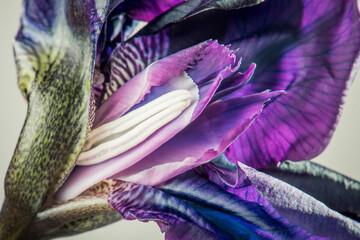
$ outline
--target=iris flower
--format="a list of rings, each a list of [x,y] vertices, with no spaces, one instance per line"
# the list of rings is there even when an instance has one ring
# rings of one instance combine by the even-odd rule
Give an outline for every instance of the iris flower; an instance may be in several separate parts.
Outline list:
[[[243,1],[239,0],[146,0],[97,0],[79,1],[24,0],[21,24],[14,47],[18,72],[18,85],[28,103],[28,114],[5,179],[6,198],[1,214],[0,239],[43,239],[76,234],[109,224],[120,219],[157,222],[167,239],[360,239],[359,207],[360,183],[313,163],[306,161],[318,155],[328,144],[338,120],[345,93],[355,74],[360,47],[360,26],[357,2],[350,0],[290,0]]]

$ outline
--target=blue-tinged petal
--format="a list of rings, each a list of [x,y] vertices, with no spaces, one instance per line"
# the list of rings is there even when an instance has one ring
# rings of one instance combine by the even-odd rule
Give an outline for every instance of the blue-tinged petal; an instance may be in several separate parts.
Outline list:
[[[246,176],[263,198],[270,202],[273,207],[277,210],[279,214],[298,226],[315,235],[326,237],[333,239],[356,239],[360,238],[360,223],[344,216],[333,210],[309,195],[294,187],[284,182],[264,173],[258,171],[241,163],[238,163],[241,169]],[[228,190],[233,191],[230,187]]]
[[[156,220],[161,228],[165,228],[172,225],[189,222],[194,223],[203,228],[211,230],[211,225],[201,215],[197,214],[195,210],[188,206],[183,201],[165,193],[159,190],[142,185],[138,185],[120,181],[114,181],[114,183],[109,189],[109,195],[108,202],[127,220],[139,220],[143,221]],[[166,208],[166,212],[162,212],[165,210]]]
[[[307,193],[325,204],[332,209],[333,209],[342,214],[360,221],[360,210],[359,206],[360,198],[360,183],[329,169],[309,161],[295,162],[287,162],[289,161],[280,163],[278,167],[262,169],[265,173],[282,180],[299,189]]]
[[[231,16],[228,21],[230,27],[225,34],[224,42],[231,43],[232,47],[239,48],[238,56],[243,56],[243,67],[255,61],[258,67],[249,83],[236,93],[240,96],[268,89],[277,90],[286,90],[287,94],[280,96],[266,107],[261,115],[247,132],[241,136],[229,149],[227,156],[235,161],[240,161],[250,166],[259,167],[274,165],[280,161],[288,159],[297,161],[310,159],[321,153],[328,143],[337,123],[346,90],[353,76],[351,72],[360,49],[360,27],[357,1],[311,1],[307,0],[297,1],[287,1],[269,1]]]
[[[195,224],[187,223],[179,223],[181,224],[176,224],[168,227],[164,226],[162,229],[165,233],[165,239],[168,240],[194,240],[192,239],[201,240],[220,240],[221,238],[212,232],[206,229],[200,227]]]
[[[311,238],[311,235],[302,229],[293,225],[277,213],[266,200],[262,199],[257,193],[257,201],[251,202],[241,196],[237,196],[226,191],[222,188],[203,177],[193,171],[189,171],[170,180],[154,188],[148,187],[141,185],[130,185],[123,182],[118,182],[118,186],[114,185],[108,199],[110,204],[121,213],[124,218],[129,220],[156,221],[165,232],[178,224],[190,223],[194,225],[205,233],[214,234],[221,239],[296,239]],[[248,189],[243,188],[244,192]],[[180,225],[175,228],[181,228]]]

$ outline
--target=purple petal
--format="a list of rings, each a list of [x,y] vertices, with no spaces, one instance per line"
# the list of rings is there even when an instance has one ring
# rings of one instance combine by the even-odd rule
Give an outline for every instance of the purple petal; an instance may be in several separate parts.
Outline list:
[[[195,0],[191,1],[185,1],[181,4],[174,7],[169,11],[165,12],[151,22],[149,24],[141,33],[152,34],[159,31],[169,24],[178,23],[197,14],[207,11],[212,10],[218,9],[225,10],[230,10],[243,8],[252,6],[263,2],[263,0],[249,0],[245,1],[233,0]],[[204,26],[208,24],[204,21],[202,24]]]
[[[124,84],[146,68],[150,64],[166,56],[169,48],[168,44],[169,40],[167,31],[163,31],[156,35],[147,37],[147,36],[135,38],[119,45],[113,50],[110,61],[111,67],[110,82],[106,83],[104,101],[108,98]]]
[[[210,100],[210,99],[223,77],[226,77],[232,73],[235,62],[234,52],[227,49],[227,47],[220,45],[213,41],[207,41],[187,49],[181,51],[158,61],[149,66],[147,71],[143,71],[125,84],[106,101],[101,106],[97,111],[94,126],[96,127],[113,120],[125,114],[130,108],[139,103],[144,99],[146,94],[150,92],[152,87],[161,85],[172,79],[183,75],[185,70],[190,75],[195,83],[204,85],[200,91],[200,102],[196,108],[195,112],[199,113]],[[210,65],[207,60],[215,55],[220,59],[216,63]],[[204,76],[195,72],[205,73],[204,69],[209,70],[208,65],[214,68]],[[213,80],[214,77],[216,79],[208,84],[207,81]]]
[[[220,240],[221,238],[217,236],[213,233],[212,232],[198,226],[194,224],[188,223],[179,223],[181,224],[176,224],[162,229],[165,233],[165,239],[168,240],[194,240],[192,239],[201,240]]]
[[[91,40],[95,48],[97,46],[97,42],[100,34],[100,32],[108,16],[114,9],[116,7],[124,1],[125,0],[91,0],[89,4],[91,9],[88,10],[88,15],[90,16],[91,22]],[[78,21],[74,15],[72,20]],[[96,49],[94,49],[93,54],[95,55]],[[95,56],[94,57],[95,60]]]
[[[269,92],[265,92],[245,97],[216,102],[207,107],[199,117],[176,136],[139,162],[131,167],[112,177],[123,180],[151,186],[162,182],[186,171],[209,161],[223,152],[239,135],[245,131],[248,127],[261,112],[264,104],[271,97],[279,95],[279,92]]]
[[[66,200],[75,197],[85,190],[89,187],[125,169],[139,161],[147,155],[163,144],[184,128],[190,122],[196,106],[198,97],[196,84],[183,71],[183,75],[176,76],[175,78],[162,79],[160,74],[154,77],[149,77],[149,81],[142,76],[145,75],[150,76],[149,72],[144,74],[140,73],[134,78],[122,87],[104,103],[111,101],[115,106],[112,110],[117,114],[121,111],[127,111],[126,107],[131,108],[127,101],[138,101],[137,96],[144,96],[144,91],[137,95],[131,89],[126,86],[138,86],[137,83],[144,83],[146,89],[146,84],[151,84],[151,80],[156,81],[163,81],[161,86],[151,88],[151,92],[145,97],[143,102],[148,102],[153,98],[171,91],[179,89],[185,89],[192,93],[193,98],[189,107],[182,112],[178,117],[156,131],[145,140],[129,150],[117,156],[103,162],[94,165],[84,166],[76,166],[66,181],[58,191],[56,199],[61,200]],[[122,102],[113,102],[114,98],[120,96],[122,101],[126,101],[121,105]],[[99,111],[103,108],[104,104],[100,106]],[[119,92],[126,94],[118,95]],[[110,117],[117,117],[113,115]]]
[[[147,67],[148,68],[138,74],[115,92],[108,100],[104,102],[96,112],[95,127],[114,120],[128,112],[131,108],[145,99],[145,96],[151,92],[153,87],[161,86],[170,80],[184,75],[184,72],[197,57],[203,46],[209,43],[203,43],[167,57],[158,61]],[[186,53],[187,58],[181,57]],[[173,63],[179,61],[181,61],[176,65]]]
[[[118,191],[116,186],[109,194],[108,202],[127,220],[156,221],[164,232],[170,231],[170,237],[174,232],[178,234],[178,228],[182,228],[183,224],[192,225],[200,229],[200,234],[208,233],[211,236],[215,235],[222,239],[297,239],[306,237],[311,238],[310,234],[300,228],[293,225],[283,218],[272,208],[270,204],[257,193],[257,201],[252,202],[228,192],[192,171],[189,171],[154,188],[144,186],[128,187],[120,186]],[[248,188],[244,187],[243,189],[245,193]]]
[[[213,96],[212,101],[215,101],[219,99],[226,99],[233,98],[236,91],[243,87],[251,78],[253,76],[256,66],[255,64],[251,64],[248,70],[244,73],[238,73],[224,80],[219,87],[216,92],[214,98]]]
[[[159,224],[159,226],[163,231],[170,230],[169,227],[173,225],[182,224],[189,222],[194,222],[200,227],[210,230],[212,229],[211,225],[193,209],[180,200],[159,190],[141,185],[134,184],[120,181],[116,181],[109,187],[108,201],[112,207],[116,209],[126,220],[138,220],[146,222],[150,220],[155,221]],[[171,211],[168,212],[164,212],[164,207]]]
[[[334,239],[356,239],[360,237],[360,223],[352,220],[330,209],[322,203],[313,198],[305,193],[290,185],[277,179],[263,173],[257,171],[239,162],[239,166],[259,192],[266,200],[270,202],[279,213],[281,215],[285,217],[293,223],[303,228],[314,235],[322,236]]]
[[[123,10],[127,11],[132,19],[137,20],[148,22],[149,22],[161,14],[164,13],[173,7],[185,1],[186,0],[139,0],[135,1],[126,1],[123,5]]]
[[[238,70],[240,65],[240,61],[237,61],[235,55],[236,50],[234,51],[229,50],[228,46],[219,45],[216,41],[206,41],[210,44],[202,46],[202,51],[198,53],[198,58],[194,60],[194,61],[186,71],[189,75],[199,87],[200,98],[192,119],[193,120],[197,118],[205,108],[211,100],[214,101],[213,96],[222,82],[222,80],[226,79],[233,74]]]
[[[258,168],[276,164],[280,161],[288,159],[298,161],[312,158],[319,154],[328,144],[337,123],[343,102],[343,97],[352,77],[351,72],[360,48],[359,16],[356,1],[333,0],[329,1],[268,1],[255,7],[240,11],[228,20],[236,24],[231,24],[226,36],[224,42],[230,41],[235,48],[239,48],[238,54],[244,57],[245,66],[253,62],[257,63],[258,67],[251,81],[243,88],[236,93],[240,96],[268,89],[277,90],[286,90],[287,94],[280,96],[266,107],[261,115],[248,130],[231,146],[226,154],[229,158]]]
[[[219,44],[213,41],[208,41],[182,51],[160,60],[154,63],[125,84],[106,101],[102,104],[96,112],[95,127],[118,118],[127,112],[149,102],[159,96],[176,89],[187,89],[192,92],[196,87],[195,83],[202,84],[199,88],[199,100],[194,102],[178,117],[170,123],[161,128],[137,146],[113,158],[101,163],[95,165],[83,167],[76,167],[69,178],[58,192],[57,198],[62,199],[66,199],[74,197],[79,194],[87,188],[100,181],[128,168],[135,164],[170,139],[192,121],[196,118],[208,103],[223,78],[233,73],[235,65],[235,58],[233,52],[226,47]],[[209,64],[209,60],[215,56],[218,58],[217,64]],[[207,75],[197,74],[196,71],[203,73],[208,70],[210,71]],[[188,76],[186,70],[193,79]],[[265,94],[265,98],[271,96]],[[267,100],[261,99],[261,103]]]

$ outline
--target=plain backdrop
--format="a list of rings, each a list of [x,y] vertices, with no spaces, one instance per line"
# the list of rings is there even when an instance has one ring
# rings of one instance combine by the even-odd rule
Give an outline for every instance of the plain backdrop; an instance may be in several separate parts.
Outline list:
[[[21,0],[15,0],[9,1],[1,0],[0,7],[0,96],[0,160],[0,204],[2,204],[4,197],[4,177],[18,138],[26,113],[26,103],[16,86],[16,72],[12,49],[12,42],[18,28],[21,9]],[[342,117],[333,138],[328,147],[321,155],[314,160],[319,163],[355,179],[360,180],[360,142],[359,138],[360,134],[360,79],[358,75],[349,91],[344,108]],[[89,240],[94,239],[163,239],[163,236],[155,223],[143,223],[136,221],[122,221],[103,228],[65,239],[85,239]]]

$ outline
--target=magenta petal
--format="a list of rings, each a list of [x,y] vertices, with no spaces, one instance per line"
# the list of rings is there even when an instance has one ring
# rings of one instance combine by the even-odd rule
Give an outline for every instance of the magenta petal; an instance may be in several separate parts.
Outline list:
[[[285,90],[287,94],[281,96],[267,106],[261,115],[246,133],[239,137],[229,149],[227,157],[235,161],[241,161],[247,165],[258,168],[276,165],[279,161],[288,160],[298,161],[311,159],[320,153],[327,146],[337,124],[346,91],[353,76],[351,72],[354,67],[354,63],[359,54],[360,44],[360,27],[357,1],[339,0],[313,1],[309,0],[295,1],[281,1],[267,1],[255,7],[240,12],[229,21],[230,26],[225,42],[231,41],[232,47],[239,48],[238,54],[244,57],[244,65],[256,62],[258,67],[251,81],[236,93],[246,95],[267,89],[278,90]]]
[[[114,120],[119,117],[123,115],[133,106],[143,100],[145,95],[149,93],[152,86],[160,85],[162,83],[157,79],[147,79],[146,72],[142,72],[129,81],[124,85],[117,91],[106,101],[98,108],[95,114],[94,128],[95,128],[103,124]]]
[[[136,164],[112,177],[114,178],[146,185],[155,185],[193,168],[209,161],[223,152],[239,135],[245,131],[248,127],[261,112],[265,103],[270,98],[279,95],[279,92],[273,92],[265,91],[265,92],[241,98],[237,98],[216,102],[207,107],[201,115],[192,123],[186,128],[165,144]]]
[[[195,111],[194,119],[200,113],[210,100],[222,79],[230,75],[238,68],[235,64],[235,58],[234,51],[230,51],[226,46],[220,45],[215,41],[206,41],[157,61],[149,66],[125,84],[112,95],[108,100],[104,102],[96,112],[96,118],[94,122],[94,127],[96,127],[113,120],[125,114],[129,109],[143,100],[146,94],[150,93],[152,87],[161,85],[173,78],[180,77],[186,71],[197,85],[204,84],[200,88],[200,99]],[[216,56],[219,61],[210,61]]]
[[[180,89],[186,89],[191,93],[192,97],[190,106],[186,109],[175,119],[157,130],[144,141],[140,143],[136,146],[117,156],[97,164],[86,166],[77,166],[73,171],[62,187],[57,191],[57,199],[62,200],[66,200],[75,197],[88,188],[97,183],[131,166],[152,152],[174,136],[177,133],[186,127],[190,122],[196,106],[198,98],[198,90],[196,85],[187,74],[183,70],[183,74],[163,81],[160,74],[157,78],[149,76],[149,74],[140,74],[132,80],[140,79],[143,83],[147,84],[153,80],[160,80],[157,82],[163,82],[161,86],[153,87],[150,94],[145,97],[143,102],[148,102],[153,98],[157,96],[162,95],[168,92]],[[110,97],[108,101],[112,99],[113,96],[117,97],[117,93],[124,89],[128,84],[137,83],[136,81],[130,81],[119,89],[120,90]],[[142,93],[138,95],[130,94],[133,92],[127,91],[130,100],[137,100],[136,96],[144,96]],[[117,113],[125,108],[118,102],[111,102],[119,105],[117,109],[110,109]],[[142,76],[147,75],[151,81],[147,81]],[[128,105],[129,109],[132,106]],[[127,97],[123,95],[120,97]]]
[[[227,99],[237,97],[236,92],[241,88],[250,80],[254,73],[256,66],[255,64],[251,64],[248,70],[244,73],[239,72],[233,76],[230,77],[223,81],[217,90],[215,95],[212,99],[212,101],[215,101],[219,99]],[[240,97],[242,96],[237,96]]]
[[[173,7],[185,1],[186,0],[139,0],[135,1],[127,1],[124,3],[125,9],[126,11],[127,9],[132,19],[137,20],[149,22],[161,14],[167,11]]]
[[[237,62],[235,54],[236,51],[230,50],[228,46],[220,45],[215,41],[207,41],[208,45],[204,45],[202,51],[198,53],[198,58],[192,63],[190,68],[186,70],[189,75],[199,87],[199,93],[200,97],[199,102],[195,110],[192,120],[196,119],[201,113],[211,100],[214,101],[213,97],[219,86],[222,81],[230,76],[235,73],[238,69],[240,65],[240,61]]]
[[[235,63],[235,57],[232,51],[214,41],[207,41],[160,60],[152,64],[125,84],[106,101],[99,108],[96,112],[95,126],[114,120],[130,110],[150,101],[158,96],[177,89],[192,89],[196,88],[195,83],[199,83],[199,101],[193,100],[191,105],[177,118],[168,124],[158,130],[144,141],[135,147],[113,158],[101,163],[95,165],[83,167],[76,167],[68,179],[59,191],[58,196],[59,199],[66,199],[74,197],[79,194],[87,188],[106,178],[108,178],[122,171],[135,164],[173,137],[198,116],[208,103],[219,85],[222,79],[233,73],[238,66]],[[216,55],[218,59],[217,64],[209,64],[207,57],[213,57]],[[209,71],[207,75],[197,74],[196,71],[203,73]],[[193,79],[190,78],[186,72],[192,75]]]

